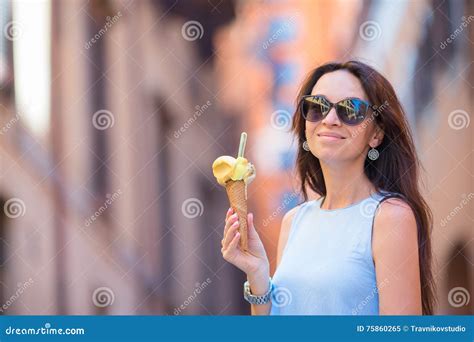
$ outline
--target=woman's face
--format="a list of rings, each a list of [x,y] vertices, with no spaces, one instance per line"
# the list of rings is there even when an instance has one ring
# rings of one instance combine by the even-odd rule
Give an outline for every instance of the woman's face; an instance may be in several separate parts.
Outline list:
[[[323,162],[327,164],[336,164],[342,162],[347,162],[366,157],[369,148],[378,146],[382,141],[383,133],[371,118],[372,111],[369,108],[368,115],[363,122],[355,126],[350,126],[341,122],[336,113],[335,108],[331,108],[330,112],[323,119],[318,122],[305,121],[305,132],[311,153]],[[314,95],[324,95],[330,102],[335,103],[349,97],[355,97],[363,100],[368,101],[367,97],[358,78],[346,70],[340,70],[324,74],[317,82],[313,88],[311,94]],[[334,133],[340,136],[340,138],[327,137],[320,135],[323,133]]]

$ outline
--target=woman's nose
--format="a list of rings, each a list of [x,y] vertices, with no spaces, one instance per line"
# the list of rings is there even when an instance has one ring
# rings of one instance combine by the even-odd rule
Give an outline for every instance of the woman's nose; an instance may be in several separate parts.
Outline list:
[[[336,111],[334,107],[332,107],[326,116],[323,118],[322,123],[331,126],[340,126],[341,124],[341,123],[337,115]]]

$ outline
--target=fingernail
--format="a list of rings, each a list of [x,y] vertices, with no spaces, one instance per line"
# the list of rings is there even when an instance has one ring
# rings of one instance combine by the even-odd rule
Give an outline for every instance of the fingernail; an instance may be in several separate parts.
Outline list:
[[[233,227],[235,227],[239,225],[239,222],[237,221],[233,223]]]

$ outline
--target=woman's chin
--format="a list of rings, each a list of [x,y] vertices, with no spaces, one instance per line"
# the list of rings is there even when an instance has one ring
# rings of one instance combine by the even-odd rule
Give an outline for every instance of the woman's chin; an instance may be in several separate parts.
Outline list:
[[[320,162],[328,163],[332,163],[340,161],[342,159],[340,153],[333,151],[322,151],[324,152],[316,153],[315,152],[315,156],[320,160]]]
[[[319,160],[321,163],[328,164],[335,164],[347,162],[347,160],[352,158],[347,156],[347,151],[337,150],[338,149],[323,148],[319,148],[318,151],[315,151],[314,154]]]

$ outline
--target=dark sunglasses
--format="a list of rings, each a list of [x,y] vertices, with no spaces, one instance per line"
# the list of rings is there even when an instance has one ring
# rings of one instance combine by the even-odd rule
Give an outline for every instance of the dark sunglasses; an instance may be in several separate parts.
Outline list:
[[[367,102],[358,98],[347,98],[335,103],[330,102],[324,95],[306,95],[301,98],[300,107],[301,113],[305,120],[313,122],[317,122],[323,119],[328,114],[332,107],[335,108],[338,118],[344,123],[348,125],[358,125],[367,117],[368,109],[372,106]]]

